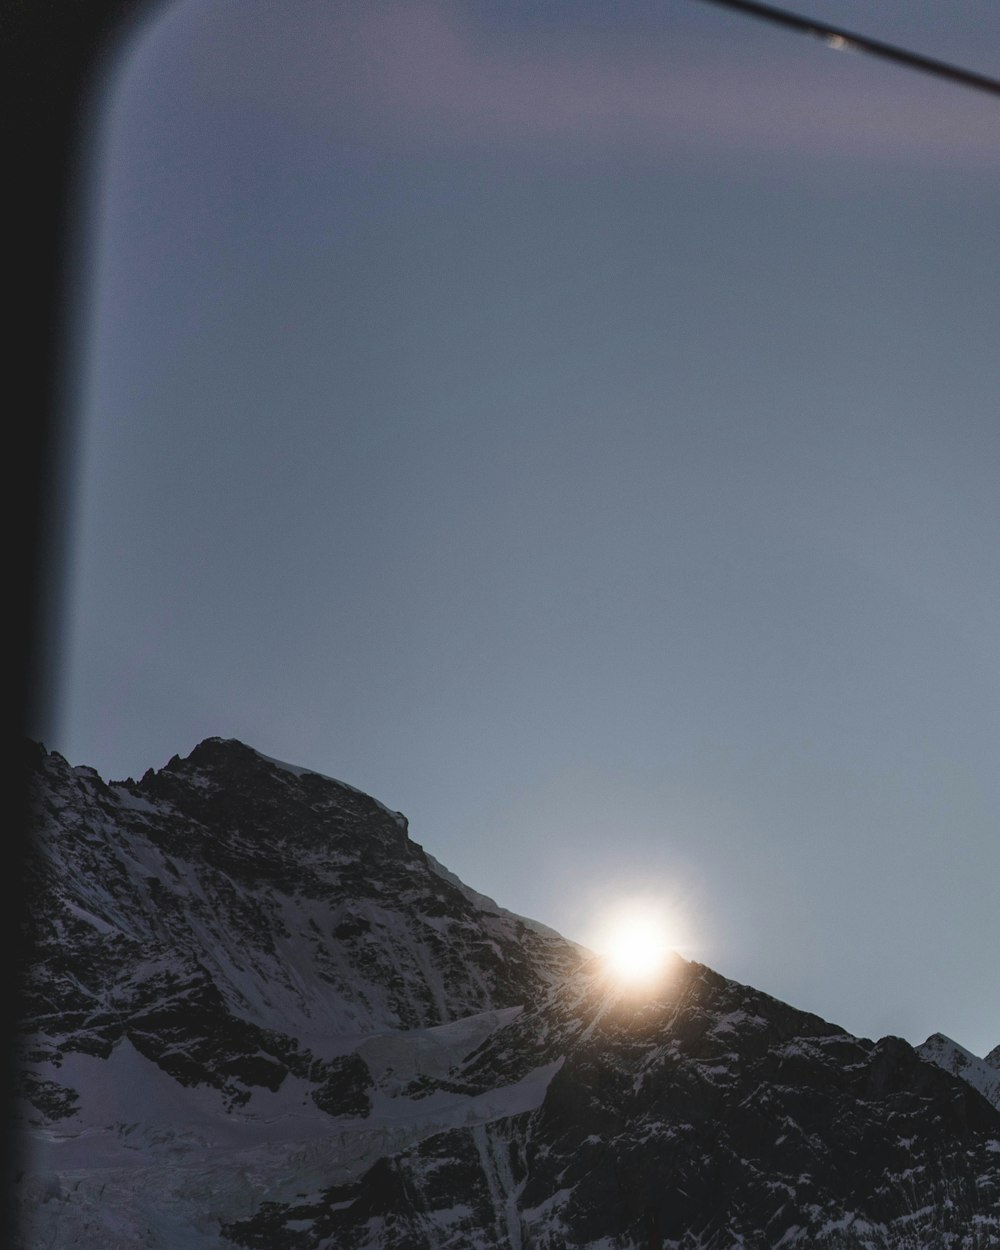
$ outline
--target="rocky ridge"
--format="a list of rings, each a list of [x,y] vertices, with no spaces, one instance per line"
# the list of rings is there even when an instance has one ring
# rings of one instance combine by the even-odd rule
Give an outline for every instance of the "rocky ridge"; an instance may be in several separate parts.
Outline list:
[[[984,1058],[978,1057],[941,1033],[935,1033],[915,1049],[917,1053],[923,1058],[960,1077],[984,1096],[992,1105],[1000,1110],[1000,1046]]]
[[[34,957],[26,977],[24,1247],[341,1250],[722,1250],[796,1245],[891,1250],[1000,1247],[1000,1116],[980,1078],[996,1071],[999,1051],[963,1062],[933,1037],[918,1052],[897,1038],[870,1042],[679,957],[647,993],[624,993],[586,951],[467,888],[409,839],[404,817],[347,785],[267,758],[236,741],[210,740],[137,781],[110,783],[37,747],[31,751],[37,830],[28,875]]]

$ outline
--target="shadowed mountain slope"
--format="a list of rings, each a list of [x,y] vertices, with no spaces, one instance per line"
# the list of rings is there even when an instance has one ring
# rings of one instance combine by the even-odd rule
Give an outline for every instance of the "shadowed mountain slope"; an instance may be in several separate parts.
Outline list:
[[[30,751],[37,827],[28,880],[33,958],[26,975],[24,1247],[316,1250],[625,1250],[800,1246],[976,1250],[1000,1244],[1000,1114],[977,1087],[893,1037],[872,1043],[679,957],[647,991],[623,991],[587,951],[464,886],[408,838],[405,818],[345,784],[266,758],[239,742],[211,739],[140,780],[111,783],[38,747]]]

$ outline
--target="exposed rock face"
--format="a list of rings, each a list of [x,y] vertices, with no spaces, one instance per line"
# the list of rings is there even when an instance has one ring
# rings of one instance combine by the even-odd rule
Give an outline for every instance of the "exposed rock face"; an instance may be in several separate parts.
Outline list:
[[[54,1060],[68,1050],[107,1058],[123,1037],[177,1081],[215,1086],[234,1102],[245,1102],[251,1087],[277,1088],[290,1070],[305,1076],[314,1043],[328,1050],[330,1039],[359,1037],[380,1028],[420,1029],[488,1009],[529,1002],[581,962],[577,947],[518,918],[471,903],[459,887],[443,879],[407,833],[405,818],[345,785],[268,761],[241,743],[210,740],[139,781],[107,785],[89,768],[70,769],[58,755],[40,756],[39,832],[29,885],[38,902],[34,934],[38,955],[29,978],[27,1025]]]
[[[982,1060],[943,1034],[935,1033],[915,1049],[921,1057],[960,1077],[986,1097],[994,1107],[1000,1108],[1000,1047],[994,1049]]]
[[[898,1038],[873,1043],[679,958],[653,989],[625,994],[581,948],[475,894],[408,840],[404,818],[348,786],[263,757],[240,743],[212,739],[139,782],[110,783],[39,749],[33,756],[39,831],[29,876],[36,957],[28,976],[26,1099],[31,1142],[26,1178],[24,1247],[316,1250],[551,1250],[805,1246],[906,1248],[1000,1246],[1000,1112],[935,1049],[930,1064]],[[995,1073],[996,1053],[976,1063]]]

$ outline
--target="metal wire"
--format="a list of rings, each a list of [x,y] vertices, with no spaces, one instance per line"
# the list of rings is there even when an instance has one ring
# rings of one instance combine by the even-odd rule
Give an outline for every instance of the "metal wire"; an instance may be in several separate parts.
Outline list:
[[[1000,96],[1000,79],[966,70],[898,47],[752,0],[700,0],[707,3],[734,10],[813,36],[835,50],[862,52],[886,60],[972,88]]]

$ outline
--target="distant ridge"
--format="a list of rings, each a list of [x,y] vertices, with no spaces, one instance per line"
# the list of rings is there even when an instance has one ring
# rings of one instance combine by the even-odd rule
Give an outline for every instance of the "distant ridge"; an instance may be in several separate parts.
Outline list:
[[[990,1101],[992,1105],[1000,1109],[1000,1047],[996,1048],[985,1058],[979,1058],[943,1034],[935,1033],[915,1049],[919,1055],[964,1080]]]

